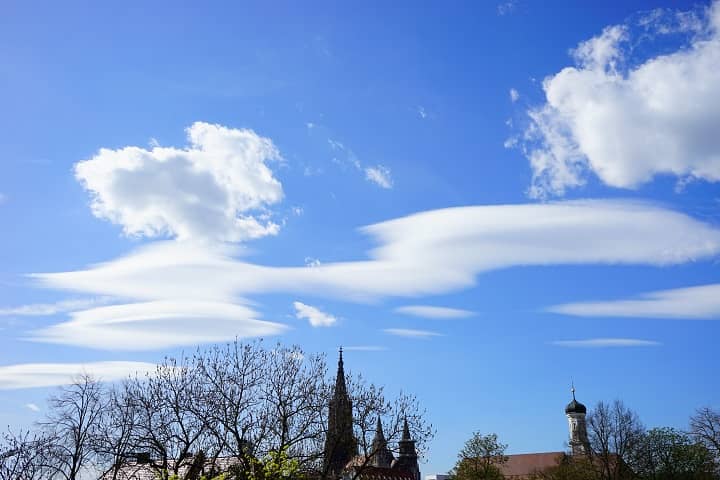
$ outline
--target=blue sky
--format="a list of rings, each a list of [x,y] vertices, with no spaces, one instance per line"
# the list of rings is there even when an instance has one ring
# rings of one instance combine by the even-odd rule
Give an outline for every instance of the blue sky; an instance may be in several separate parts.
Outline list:
[[[435,474],[451,468],[458,450],[473,431],[496,432],[513,453],[563,449],[568,434],[563,412],[572,378],[584,403],[621,398],[649,425],[684,427],[695,407],[720,405],[715,369],[720,313],[718,258],[720,251],[720,4],[703,2],[515,2],[413,2],[313,3],[207,3],[193,7],[135,2],[112,8],[97,4],[5,2],[0,20],[0,335],[0,424],[26,425],[43,415],[45,396],[80,366],[112,379],[198,344],[260,335],[328,353],[332,363],[338,345],[347,347],[346,366],[378,383],[417,394],[438,431],[422,471]]]

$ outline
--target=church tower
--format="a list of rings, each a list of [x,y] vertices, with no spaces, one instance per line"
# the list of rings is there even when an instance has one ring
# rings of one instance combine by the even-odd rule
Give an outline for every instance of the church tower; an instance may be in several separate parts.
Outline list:
[[[330,478],[337,478],[341,476],[342,471],[349,461],[358,454],[357,442],[353,434],[352,402],[349,397],[346,385],[342,352],[340,347],[337,375],[333,396],[329,403],[328,422],[324,452],[324,468]]]
[[[389,449],[382,429],[382,425],[380,417],[378,416],[375,435],[371,446],[372,458],[370,463],[372,466],[384,468],[390,468],[394,459],[393,455]]]
[[[398,443],[399,450],[397,459],[393,464],[393,468],[410,472],[414,476],[415,480],[420,480],[420,473],[418,461],[418,457],[415,446],[415,441],[411,439],[407,418],[405,418],[404,421],[402,438]]]
[[[586,455],[590,453],[585,417],[588,409],[584,405],[576,400],[574,384],[571,389],[573,400],[565,407],[565,413],[569,423],[570,439],[569,444],[572,455]]]

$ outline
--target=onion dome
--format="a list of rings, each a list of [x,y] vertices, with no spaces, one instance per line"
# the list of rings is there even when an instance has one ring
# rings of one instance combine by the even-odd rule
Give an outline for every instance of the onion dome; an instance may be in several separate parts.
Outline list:
[[[587,410],[586,406],[576,400],[575,395],[575,390],[574,385],[571,390],[573,397],[572,401],[566,406],[565,411],[566,414],[575,414],[577,413],[586,414]]]

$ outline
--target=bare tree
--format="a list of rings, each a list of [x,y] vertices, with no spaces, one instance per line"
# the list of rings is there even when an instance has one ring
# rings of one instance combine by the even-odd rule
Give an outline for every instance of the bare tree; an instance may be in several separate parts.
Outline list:
[[[263,405],[261,406],[262,428],[261,437],[257,439],[257,454],[267,455],[271,452],[287,451],[289,458],[299,461],[302,466],[306,466],[317,460],[322,452],[322,440],[325,428],[323,412],[327,405],[328,393],[326,381],[327,369],[323,355],[307,354],[298,346],[285,347],[277,344],[266,356],[265,377],[262,388]]]
[[[104,411],[100,418],[100,424],[92,446],[98,458],[98,464],[104,466],[102,478],[113,480],[117,480],[123,468],[127,466],[137,447],[134,436],[138,423],[138,408],[128,391],[128,383],[123,383],[107,391],[107,403]]]
[[[28,430],[16,433],[9,431],[4,434],[0,440],[0,480],[39,480],[47,477],[47,471],[43,466],[46,462],[46,457],[49,445],[48,438],[43,436],[41,432],[32,432]]]
[[[628,478],[631,472],[628,466],[632,461],[640,444],[644,430],[637,414],[625,406],[621,400],[615,400],[611,405],[600,401],[595,408],[588,416],[589,438],[594,465],[598,468],[601,478],[605,480],[617,480]]]
[[[89,374],[81,374],[69,385],[61,387],[58,394],[50,398],[48,418],[41,424],[48,440],[42,468],[49,471],[48,478],[61,478],[67,480],[76,480],[84,467],[93,460],[94,451],[92,445],[100,424],[100,418],[104,408],[104,394],[101,384]]]
[[[162,479],[178,474],[193,465],[193,455],[201,451],[216,450],[220,448],[210,434],[211,427],[209,410],[213,407],[205,403],[206,393],[206,384],[195,359],[183,357],[179,360],[168,358],[151,374],[129,380],[126,387],[127,401],[132,403],[134,410],[135,427],[131,442],[135,448],[149,454],[149,464]]]
[[[261,390],[264,379],[264,367],[267,354],[260,341],[244,344],[236,342],[220,347],[216,347],[196,355],[197,364],[207,385],[204,400],[208,407],[208,420],[213,427],[210,432],[223,447],[217,454],[232,457],[241,463],[247,459],[255,439],[259,437],[262,424],[258,410],[262,400]]]
[[[690,432],[695,438],[706,446],[713,454],[717,462],[720,462],[720,412],[719,412],[708,407],[704,407],[697,410],[695,414],[690,419]]]

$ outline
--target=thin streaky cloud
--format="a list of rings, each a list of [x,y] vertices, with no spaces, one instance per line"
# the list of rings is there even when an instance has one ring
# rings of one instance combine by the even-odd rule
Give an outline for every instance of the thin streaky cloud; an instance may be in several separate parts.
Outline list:
[[[20,306],[0,308],[0,316],[47,316],[67,312],[86,309],[111,303],[115,300],[113,297],[96,297],[96,298],[64,300],[52,303],[29,304]]]
[[[443,334],[437,332],[425,330],[412,329],[398,328],[389,328],[382,330],[388,334],[408,338],[424,339],[433,337],[444,336]]]
[[[32,403],[28,403],[24,405],[28,409],[34,412],[39,412],[40,410],[40,409],[36,404]]]
[[[57,386],[70,384],[77,375],[84,374],[89,374],[101,381],[117,381],[136,374],[141,375],[152,372],[156,369],[156,365],[151,363],[128,361],[108,361],[104,362],[78,363],[30,363],[0,366],[0,390],[9,390]]]
[[[476,313],[472,311],[456,308],[435,306],[423,305],[409,305],[398,307],[394,310],[397,313],[424,318],[437,319],[453,319],[470,317],[475,315]]]
[[[577,348],[601,348],[624,347],[644,347],[659,346],[663,344],[656,341],[648,340],[625,338],[596,338],[592,339],[572,340],[560,340],[551,342],[554,346]]]
[[[347,346],[343,347],[343,350],[348,351],[386,351],[387,347],[382,346],[370,345],[359,345],[357,346]]]
[[[720,319],[720,283],[699,286],[650,292],[633,299],[623,299],[619,300],[570,303],[552,306],[547,311],[568,315],[586,317],[620,317],[680,319]]]

